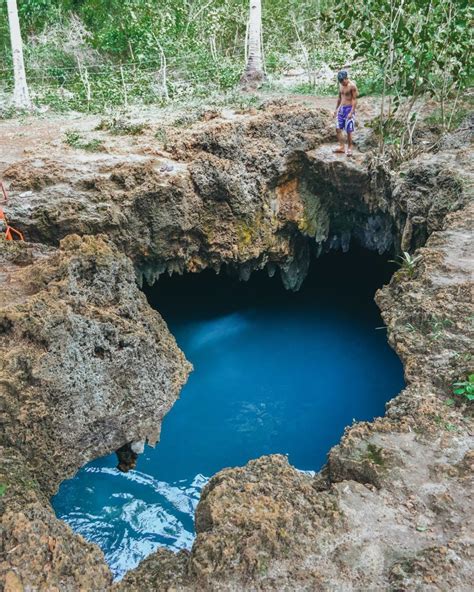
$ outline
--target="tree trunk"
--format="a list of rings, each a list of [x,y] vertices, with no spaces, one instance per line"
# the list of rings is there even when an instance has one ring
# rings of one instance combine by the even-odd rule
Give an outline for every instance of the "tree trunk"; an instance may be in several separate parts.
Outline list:
[[[23,55],[22,41],[16,0],[7,0],[8,14],[10,33],[12,53],[14,73],[14,88],[13,103],[16,108],[23,109],[31,109],[32,105],[29,95],[26,79]]]
[[[250,11],[248,33],[248,57],[245,71],[241,79],[241,85],[255,88],[264,80],[265,76],[263,69],[262,50],[262,19],[261,0],[250,0]]]

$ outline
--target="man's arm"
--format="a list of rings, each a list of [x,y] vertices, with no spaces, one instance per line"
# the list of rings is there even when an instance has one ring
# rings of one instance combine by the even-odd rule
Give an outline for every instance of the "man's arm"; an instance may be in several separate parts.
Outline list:
[[[338,110],[342,99],[342,95],[340,90],[339,93],[336,108],[334,112],[334,116],[336,116]]]
[[[351,90],[351,110],[349,114],[348,115],[349,118],[353,116],[355,114],[356,108],[358,90],[356,85],[354,84]]]

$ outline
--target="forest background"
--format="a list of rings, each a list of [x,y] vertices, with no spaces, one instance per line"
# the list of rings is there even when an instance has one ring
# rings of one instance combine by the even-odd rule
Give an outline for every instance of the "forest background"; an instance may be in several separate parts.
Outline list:
[[[60,109],[97,110],[135,100],[156,103],[225,91],[236,87],[245,65],[245,44],[249,5],[248,0],[18,0],[18,8],[23,36],[27,77],[35,101]],[[405,53],[405,67],[415,73],[420,52],[424,52],[424,62],[439,61],[437,74],[440,81],[449,62],[449,74],[467,84],[469,76],[468,67],[472,44],[471,12],[467,1],[391,0],[369,0],[362,6],[346,1],[324,0],[263,0],[263,41],[265,69],[270,83],[277,84],[283,75],[304,71],[304,77],[296,77],[292,92],[335,93],[331,72],[346,65],[352,65],[351,74],[357,79],[362,94],[382,92],[389,32],[394,23],[394,10],[403,5],[404,12],[393,38]],[[5,93],[13,84],[6,1],[0,0],[0,80]]]
[[[248,0],[19,0],[18,7],[23,36],[27,77],[32,94],[37,101],[65,109],[101,109],[107,105],[117,105],[136,100],[155,103],[198,96],[202,97],[234,88],[242,74],[245,63],[245,41],[249,7]],[[263,4],[264,60],[267,74],[274,79],[285,72],[303,69],[312,72],[306,86],[296,90],[307,91],[307,85],[316,86],[315,72],[349,61],[352,53],[344,44],[337,43],[335,36],[323,31],[321,16],[331,3],[327,0],[265,0]],[[5,92],[13,84],[6,3],[2,0],[0,12],[0,38],[1,78]]]
[[[23,42],[27,81],[33,102],[37,107],[61,111],[109,112],[135,105],[181,105],[204,100],[218,104],[248,102],[256,97],[242,93],[239,83],[246,64],[249,15],[249,0],[17,0]],[[360,94],[381,96],[380,115],[376,123],[382,143],[396,144],[398,155],[409,155],[419,117],[427,99],[437,104],[435,117],[443,131],[449,130],[464,118],[472,106],[472,85],[473,5],[467,0],[315,0],[261,0],[263,12],[262,35],[263,62],[266,78],[261,89],[271,94],[296,93],[318,95],[337,94],[335,75],[338,69],[347,67],[358,85]],[[14,84],[6,0],[0,0],[0,117],[8,117],[16,112],[7,106]]]

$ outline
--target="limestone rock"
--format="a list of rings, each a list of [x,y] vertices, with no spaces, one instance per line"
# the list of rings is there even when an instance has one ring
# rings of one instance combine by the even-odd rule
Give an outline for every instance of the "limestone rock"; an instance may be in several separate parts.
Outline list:
[[[2,554],[0,572],[9,590],[233,590],[464,590],[472,579],[472,515],[468,500],[472,492],[472,414],[465,401],[447,405],[452,382],[472,372],[473,222],[471,152],[459,138],[437,154],[422,154],[396,171],[387,170],[368,155],[338,159],[325,144],[332,136],[329,113],[282,102],[251,113],[207,117],[185,130],[169,130],[165,153],[141,151],[81,157],[44,155],[12,165],[6,172],[11,192],[8,216],[35,244],[0,243],[0,386],[4,406],[2,443]],[[157,439],[161,420],[176,398],[190,368],[158,313],[152,311],[135,283],[135,271],[152,283],[160,274],[226,267],[247,280],[254,269],[266,268],[271,276],[278,268],[286,287],[296,290],[305,276],[311,252],[321,253],[332,248],[348,249],[352,239],[381,252],[417,251],[422,259],[411,269],[401,269],[377,296],[391,344],[404,363],[407,388],[387,405],[386,415],[371,423],[353,424],[329,454],[326,467],[315,477],[294,470],[283,457],[274,454],[216,474],[206,486],[196,513],[197,538],[190,553],[159,550],[114,585],[100,551],[56,519],[47,500],[59,483],[88,460],[138,441]]]
[[[70,236],[62,242],[60,248],[29,265],[18,264],[19,252],[28,251],[29,246],[6,242],[0,254],[4,262],[18,261],[5,273],[0,286],[0,324],[2,339],[0,343],[0,368],[3,409],[3,444],[18,449],[28,461],[45,492],[53,493],[60,482],[89,460],[115,450],[127,442],[148,438],[156,441],[163,415],[169,410],[187,377],[190,367],[158,313],[150,309],[143,294],[137,288],[132,264],[103,238]]]

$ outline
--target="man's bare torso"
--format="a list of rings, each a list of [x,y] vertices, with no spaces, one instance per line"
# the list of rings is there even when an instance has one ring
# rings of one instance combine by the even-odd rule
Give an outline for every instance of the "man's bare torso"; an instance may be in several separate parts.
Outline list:
[[[351,81],[346,85],[340,84],[341,106],[351,105],[353,100],[357,95],[357,88],[355,83]]]

